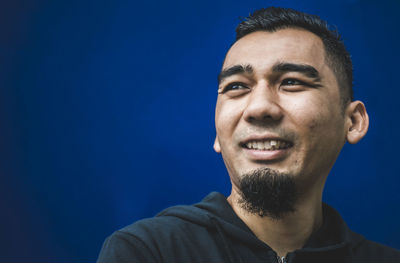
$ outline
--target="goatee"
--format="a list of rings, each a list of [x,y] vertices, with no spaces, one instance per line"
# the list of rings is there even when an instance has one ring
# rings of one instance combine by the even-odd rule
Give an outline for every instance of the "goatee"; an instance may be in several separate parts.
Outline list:
[[[242,176],[239,182],[239,186],[241,191],[241,198],[239,199],[239,203],[243,209],[253,214],[256,214],[262,217],[266,216],[278,220],[282,218],[287,214],[295,211],[294,206],[297,199],[297,192],[294,177],[288,174],[278,172],[278,171],[268,168],[263,168],[254,170]]]

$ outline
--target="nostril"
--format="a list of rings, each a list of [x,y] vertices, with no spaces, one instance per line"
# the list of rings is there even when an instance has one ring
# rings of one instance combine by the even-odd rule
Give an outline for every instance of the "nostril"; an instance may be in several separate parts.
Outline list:
[[[282,118],[282,114],[281,113],[277,113],[275,114],[251,114],[247,115],[247,116],[246,120],[249,122],[265,122],[278,121]]]
[[[267,115],[263,116],[264,121],[265,120],[268,119],[273,119],[271,115]]]
[[[249,116],[248,120],[251,121],[252,121],[261,120],[259,119],[264,120],[273,119],[272,116],[268,115],[262,115],[264,116],[257,117],[253,116]]]

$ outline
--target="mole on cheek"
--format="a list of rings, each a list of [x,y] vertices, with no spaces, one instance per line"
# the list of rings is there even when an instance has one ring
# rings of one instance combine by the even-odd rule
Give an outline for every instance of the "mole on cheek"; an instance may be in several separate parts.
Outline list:
[[[324,125],[324,122],[326,125],[326,123],[331,121],[328,117],[323,115],[325,114],[319,113],[311,119],[308,125],[309,129],[312,130],[313,130],[319,127]]]
[[[313,130],[318,126],[319,126],[319,121],[315,119],[314,119],[310,122],[309,127],[310,128],[308,129]]]

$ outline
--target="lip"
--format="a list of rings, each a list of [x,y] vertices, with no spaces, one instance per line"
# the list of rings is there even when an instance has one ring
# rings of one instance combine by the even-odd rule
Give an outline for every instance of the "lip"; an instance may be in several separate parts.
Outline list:
[[[258,161],[278,161],[283,159],[287,156],[291,149],[291,148],[282,149],[276,150],[257,150],[253,149],[243,148],[244,151],[246,156],[251,160]]]
[[[240,142],[240,145],[244,151],[245,155],[250,159],[256,161],[278,161],[283,159],[288,155],[291,150],[293,146],[293,142],[290,141],[278,136],[274,135],[267,135],[261,136],[253,135]],[[268,150],[262,150],[250,149],[246,147],[246,143],[253,141],[263,141],[266,140],[277,140],[284,141],[290,144],[290,147],[284,149]]]

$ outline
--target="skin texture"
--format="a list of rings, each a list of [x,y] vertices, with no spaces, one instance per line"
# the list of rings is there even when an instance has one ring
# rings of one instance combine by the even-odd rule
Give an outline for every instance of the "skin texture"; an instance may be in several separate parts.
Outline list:
[[[284,256],[289,252],[302,247],[308,238],[322,223],[322,193],[326,178],[345,142],[356,143],[366,134],[368,127],[368,116],[362,102],[354,101],[348,104],[343,112],[337,80],[333,72],[326,62],[323,44],[319,37],[308,31],[290,28],[271,32],[254,32],[238,40],[227,53],[222,71],[239,65],[252,68],[252,72],[239,72],[222,78],[219,86],[215,117],[216,130],[217,134],[213,148],[222,155],[232,183],[232,191],[228,200],[237,214],[249,227],[257,237],[272,247],[280,256]],[[267,167],[294,176],[299,194],[295,212],[280,220],[250,214],[242,209],[237,202],[240,195],[239,178],[244,174],[262,167]],[[255,138],[259,139],[276,138],[291,142],[291,147],[285,150],[269,152],[259,155],[243,147],[243,143]],[[312,77],[304,73],[290,70],[276,71],[273,67],[280,63],[312,66],[318,73],[318,78]]]

